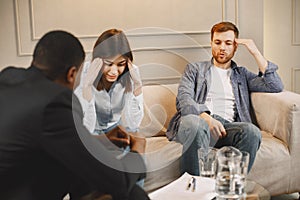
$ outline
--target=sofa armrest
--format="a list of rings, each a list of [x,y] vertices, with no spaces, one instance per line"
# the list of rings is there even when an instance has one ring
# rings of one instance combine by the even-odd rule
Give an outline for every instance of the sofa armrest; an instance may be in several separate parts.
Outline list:
[[[299,147],[300,141],[300,95],[289,91],[285,91],[278,93],[252,93],[251,97],[256,119],[259,126],[261,130],[266,131],[270,133],[275,137],[283,141],[288,147],[291,151],[292,146],[298,145]]]

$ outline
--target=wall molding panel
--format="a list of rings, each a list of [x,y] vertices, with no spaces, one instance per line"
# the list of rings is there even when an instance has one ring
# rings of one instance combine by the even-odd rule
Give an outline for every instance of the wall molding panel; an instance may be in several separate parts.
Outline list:
[[[237,27],[239,24],[239,7],[239,3],[238,5],[239,0],[222,0],[222,21],[229,21],[233,22]]]
[[[17,33],[17,42],[18,56],[31,56],[34,46],[43,34],[50,30],[57,29],[61,29],[68,30],[79,38],[87,52],[90,52],[94,42],[100,33],[104,30],[110,28],[108,23],[110,20],[113,27],[124,29],[134,50],[139,51],[172,50],[188,49],[209,48],[210,26],[215,22],[227,20],[234,22],[238,25],[238,0],[223,0],[205,1],[193,0],[188,4],[184,4],[179,0],[168,0],[158,3],[163,5],[154,4],[152,0],[144,0],[142,5],[147,5],[156,10],[158,15],[167,11],[173,14],[169,16],[176,16],[174,19],[168,16],[160,17],[147,10],[142,10],[146,15],[142,17],[145,22],[143,22],[135,15],[144,13],[135,13],[137,9],[133,6],[142,2],[138,0],[116,0],[106,1],[88,0],[85,2],[76,2],[76,4],[71,0],[14,0],[14,6],[15,22]],[[114,19],[110,18],[111,8],[116,9],[125,19],[120,18]],[[185,14],[188,17],[199,17],[199,25],[196,19],[189,25],[184,18]],[[99,7],[104,4],[109,9],[103,9]],[[144,31],[141,24],[147,25]],[[127,5],[132,5],[132,10],[124,11],[131,8]],[[117,3],[120,8],[114,8]],[[187,11],[191,12],[182,13],[181,11]],[[210,13],[214,10],[214,16]],[[154,16],[147,17],[147,14]],[[100,31],[99,27],[104,28]],[[87,5],[96,5],[91,7]],[[152,30],[149,28],[152,24]],[[164,41],[169,41],[169,43],[163,42]],[[64,13],[65,17],[61,17]],[[153,28],[157,23],[157,27]],[[99,12],[92,12],[95,10]]]
[[[298,67],[293,67],[292,70],[292,91],[297,93],[300,94],[300,68]]]
[[[24,22],[20,20],[26,20],[26,17],[25,19],[23,18],[26,13],[27,12],[20,12],[26,10],[26,4],[22,11],[21,9],[20,11],[20,5],[18,0],[14,0],[14,12],[15,18],[16,32],[17,46],[18,56],[31,56],[32,54],[32,50],[30,49],[26,49],[26,47],[24,47],[24,45],[23,40],[24,42],[27,38],[27,41],[32,41],[32,38],[27,34],[32,32],[30,31],[26,31],[26,25],[25,28],[23,24],[30,25],[29,21],[28,21],[24,23]]]
[[[300,46],[300,0],[292,0],[292,45],[295,46]]]

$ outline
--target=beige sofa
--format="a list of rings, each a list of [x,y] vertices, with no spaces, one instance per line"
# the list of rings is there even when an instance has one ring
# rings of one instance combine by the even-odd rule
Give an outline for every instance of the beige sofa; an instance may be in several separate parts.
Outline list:
[[[248,178],[258,183],[268,190],[272,196],[285,193],[300,192],[300,175],[299,171],[300,167],[300,95],[287,91],[275,94],[261,93],[255,93],[251,96],[257,122],[262,132],[263,139],[254,164]],[[148,169],[147,176],[145,180],[145,190],[149,192],[169,183],[179,177],[179,159],[181,155],[182,147],[179,143],[168,141],[164,134],[170,119],[175,112],[175,101],[177,90],[177,84],[171,84],[169,85],[147,85],[143,87],[145,103],[145,116],[142,123],[141,129],[147,136],[145,159]]]

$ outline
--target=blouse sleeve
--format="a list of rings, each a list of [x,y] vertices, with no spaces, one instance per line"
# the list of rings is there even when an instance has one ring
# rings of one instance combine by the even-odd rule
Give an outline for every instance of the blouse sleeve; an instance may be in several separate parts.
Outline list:
[[[95,103],[94,92],[91,101],[87,101],[87,100],[83,98],[82,87],[82,81],[80,81],[79,85],[78,86],[74,91],[75,94],[78,98],[82,107],[83,113],[83,123],[86,128],[91,132],[89,133],[93,133],[96,123],[96,116]],[[83,68],[80,79],[83,80],[85,75],[86,75],[90,62],[86,62],[83,67]]]
[[[142,120],[144,115],[143,98],[143,93],[137,96],[134,95],[133,92],[128,92],[130,93],[127,93],[125,105],[122,115],[122,123],[125,128],[126,126],[126,130],[130,132],[137,132]],[[135,70],[137,70],[137,74],[139,75],[139,71],[137,66],[134,65]],[[133,82],[131,79],[131,83],[133,89]]]

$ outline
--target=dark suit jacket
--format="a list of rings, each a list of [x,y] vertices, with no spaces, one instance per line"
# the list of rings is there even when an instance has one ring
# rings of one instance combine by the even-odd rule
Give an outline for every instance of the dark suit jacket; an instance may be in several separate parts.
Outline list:
[[[98,141],[94,139],[82,125],[82,111],[77,99],[70,90],[46,78],[39,69],[32,66],[27,69],[9,67],[0,72],[0,200],[52,200],[61,199],[67,192],[72,192],[74,184],[82,181],[90,188],[98,190],[112,194],[115,199],[128,199],[130,194],[134,190],[136,181],[144,176],[143,171],[145,167],[141,157],[135,153],[131,153],[119,160]],[[133,174],[122,171],[134,167]],[[134,173],[135,170],[142,173]],[[144,194],[143,199],[148,197]]]

